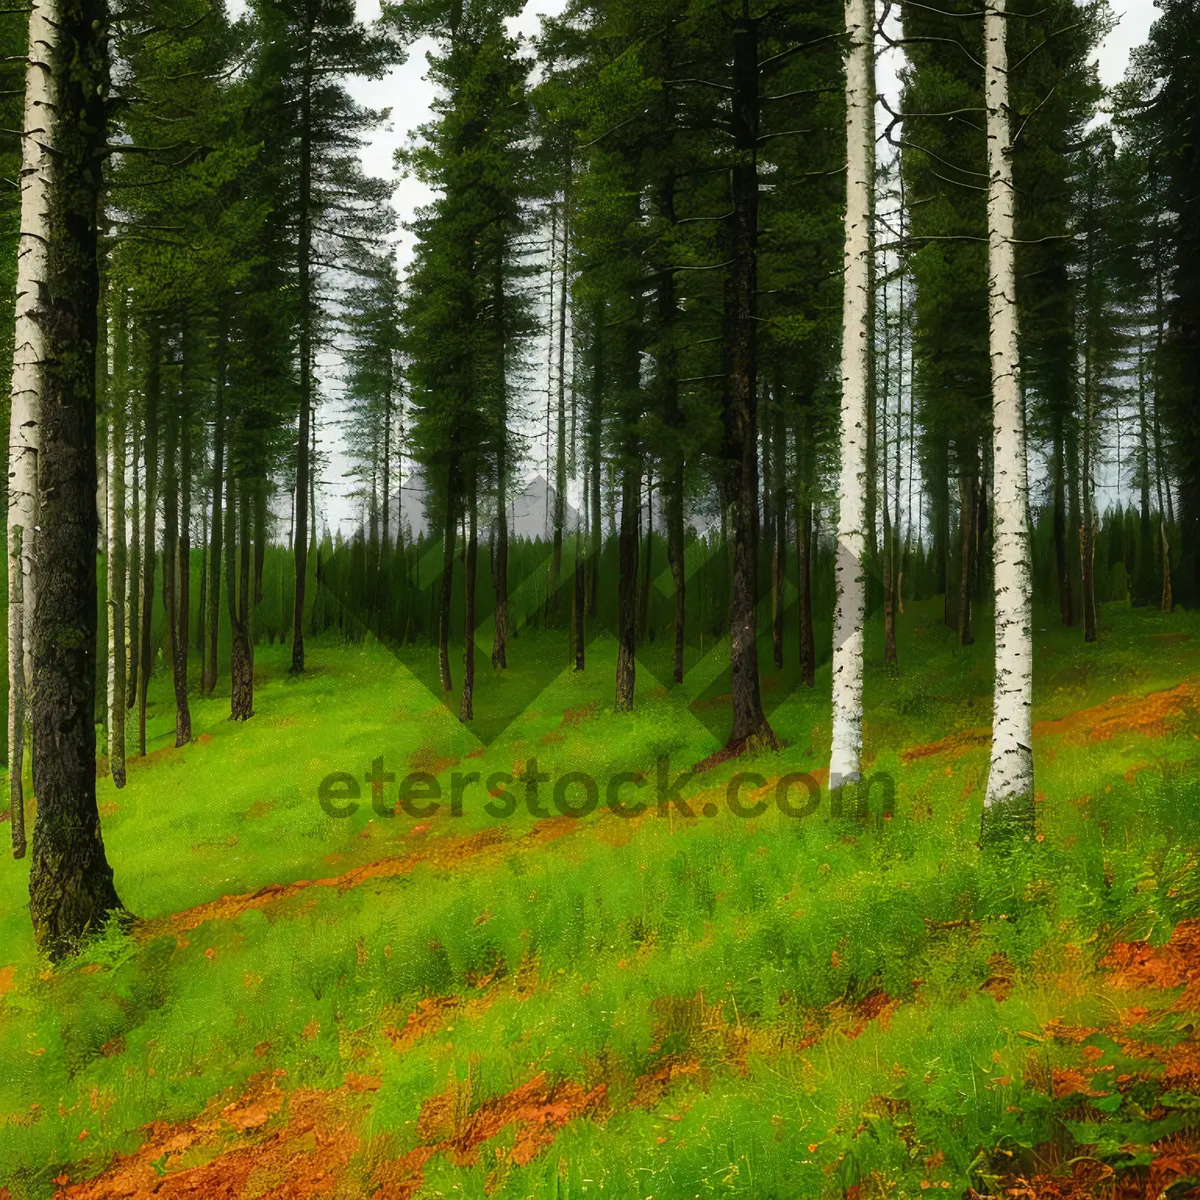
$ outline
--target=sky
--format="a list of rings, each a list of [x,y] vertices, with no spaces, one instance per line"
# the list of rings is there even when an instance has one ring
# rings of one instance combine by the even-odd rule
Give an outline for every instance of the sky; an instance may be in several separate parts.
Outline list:
[[[416,179],[399,177],[394,164],[394,152],[408,141],[413,131],[428,120],[435,89],[427,80],[427,56],[433,42],[424,39],[410,46],[407,61],[379,80],[349,80],[348,89],[364,106],[391,110],[389,120],[375,132],[363,150],[364,169],[371,175],[395,180],[393,203],[402,226],[396,235],[398,259],[402,270],[411,258],[412,238],[402,227],[430,197],[430,191]],[[347,494],[353,485],[343,477],[345,466],[338,427],[337,372],[331,362],[325,362],[327,400],[325,445],[332,452],[328,468],[322,473],[323,495],[318,497],[320,519],[349,533],[358,520]],[[1116,24],[1099,48],[1097,58],[1101,82],[1109,87],[1123,79],[1132,50],[1144,42],[1157,12],[1152,0],[1110,0]],[[565,8],[566,0],[529,0],[520,16],[510,21],[510,32],[529,38],[537,33],[542,15],[557,15]],[[881,94],[898,110],[900,51],[891,49],[880,58],[876,83]],[[367,22],[380,16],[379,0],[357,0],[358,17]],[[882,109],[877,116],[887,124]]]

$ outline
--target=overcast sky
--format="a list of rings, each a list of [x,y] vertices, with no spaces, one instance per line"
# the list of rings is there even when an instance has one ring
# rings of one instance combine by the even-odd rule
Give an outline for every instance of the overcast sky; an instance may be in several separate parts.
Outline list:
[[[396,149],[407,142],[411,132],[428,120],[434,89],[427,80],[429,41],[420,41],[410,47],[407,61],[380,80],[350,80],[349,92],[363,104],[378,109],[391,108],[391,119],[373,135],[362,156],[368,174],[396,180],[393,202],[402,226],[429,197],[428,189],[414,179],[398,177],[393,161]],[[1157,11],[1151,0],[1111,0],[1117,24],[1098,50],[1100,79],[1107,86],[1123,79],[1132,49],[1144,42]],[[345,494],[351,486],[343,477],[345,465],[339,450],[337,379],[330,368],[324,389],[330,403],[326,406],[325,444],[334,454],[323,476],[324,495],[317,500],[321,519],[348,532],[357,519]],[[566,6],[566,0],[529,0],[520,17],[510,22],[511,31],[528,39],[538,31],[542,14],[557,15]],[[879,61],[878,88],[897,109],[899,51],[891,51]],[[356,0],[359,18],[368,22],[380,16],[379,0]],[[397,235],[399,261],[402,269],[411,256],[411,237],[401,229]]]

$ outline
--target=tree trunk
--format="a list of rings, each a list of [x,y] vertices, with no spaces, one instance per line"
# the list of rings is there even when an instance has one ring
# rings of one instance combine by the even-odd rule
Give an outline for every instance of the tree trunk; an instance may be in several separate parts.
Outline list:
[[[602,549],[601,470],[601,441],[604,386],[604,351],[602,334],[603,308],[597,303],[592,315],[593,353],[592,392],[588,415],[588,472],[591,491],[588,568],[588,593],[587,616],[594,621],[597,615],[598,593],[598,574]]]
[[[586,620],[585,578],[581,529],[577,523],[574,571],[573,616],[575,671],[585,670]]]
[[[227,572],[232,625],[231,668],[231,719],[243,721],[253,716],[253,654],[250,623],[251,617],[251,577],[252,569],[250,480],[243,479],[237,490],[237,503],[234,507],[233,482],[231,477],[226,499],[229,515]],[[237,554],[235,563],[234,547],[235,513]]]
[[[154,668],[155,656],[151,645],[156,557],[155,536],[157,504],[158,442],[158,425],[161,379],[161,332],[156,319],[151,318],[149,335],[147,371],[145,383],[145,432],[144,439],[145,481],[143,521],[141,623],[138,692],[139,716],[139,754],[144,757],[146,753],[146,715],[149,678]]]
[[[107,24],[104,0],[77,0],[56,14],[49,75],[50,103],[73,119],[58,123],[51,138],[53,158],[45,193],[45,273],[37,282],[37,320],[42,336],[38,469],[38,536],[34,551],[33,675],[32,706],[34,787],[37,801],[30,880],[30,908],[35,944],[53,959],[65,957],[120,904],[104,849],[96,800],[95,724],[97,629],[96,382],[99,287],[97,207],[106,148]]]
[[[874,167],[873,12],[864,0],[846,0],[846,31],[853,40],[846,65],[847,195],[845,226],[842,362],[841,457],[832,674],[833,684],[832,739],[829,784],[831,791],[860,777],[862,744],[863,628],[866,606],[864,560],[868,543],[866,493],[869,481],[868,445],[871,306],[871,207]]]
[[[142,587],[140,473],[140,448],[133,399],[130,393],[129,410],[131,434],[130,455],[132,466],[130,517],[131,543],[128,570],[127,628],[128,664],[126,690],[127,711],[132,711],[138,699],[140,620],[140,592]]]
[[[649,622],[649,609],[651,590],[653,535],[653,504],[654,490],[652,474],[648,468],[646,484],[646,509],[647,515],[646,548],[641,571],[641,588],[638,606],[638,639],[640,645],[650,635]]]
[[[637,626],[636,592],[638,571],[638,518],[641,504],[640,487],[641,475],[636,446],[631,439],[626,442],[622,467],[622,497],[619,542],[618,627],[618,658],[615,695],[615,707],[617,712],[630,712],[634,708]]]
[[[443,531],[441,588],[438,603],[438,650],[440,682],[444,694],[453,690],[449,659],[449,629],[454,556],[456,537],[456,521],[455,500],[457,485],[457,474],[452,468],[448,474]]]
[[[795,491],[795,526],[799,622],[798,639],[800,675],[803,683],[811,689],[815,681],[815,644],[812,619],[812,596],[811,592],[813,516],[812,487],[812,428],[811,411],[807,409],[797,417],[796,432],[797,485]]]
[[[253,528],[254,548],[253,602],[256,608],[261,603],[263,594],[262,585],[267,533],[267,503],[266,480],[263,478],[256,481],[254,496]]]
[[[295,524],[295,579],[291,673],[304,671],[304,633],[303,624],[309,539],[309,509],[313,486],[310,457],[313,357],[312,340],[312,286],[311,282],[312,228],[311,217],[312,151],[313,31],[311,17],[306,30],[305,53],[301,84],[299,138],[298,255],[300,404],[297,445]]]
[[[731,261],[725,300],[730,346],[723,407],[724,506],[730,515],[732,578],[730,605],[732,729],[728,745],[736,748],[759,742],[775,747],[777,743],[762,707],[757,654],[758,551],[757,310],[757,284],[759,78],[757,22],[739,17],[734,23],[732,122],[736,153],[732,170],[732,211],[727,227]]]
[[[202,693],[210,696],[215,689],[218,671],[218,647],[221,599],[220,594],[224,525],[221,496],[224,484],[225,422],[224,408],[227,366],[228,324],[227,310],[222,306],[217,350],[215,403],[213,433],[213,464],[212,468],[209,567],[210,573],[206,635],[208,647],[202,677]]]
[[[987,114],[989,172],[989,339],[993,400],[993,535],[995,630],[995,676],[992,744],[982,832],[985,841],[1007,836],[1029,840],[1034,828],[1034,780],[1032,742],[1032,603],[1026,438],[1021,384],[1014,237],[1014,196],[1010,139],[1005,0],[991,0],[985,11],[986,72],[985,99]]]
[[[508,453],[507,328],[506,320],[507,310],[504,288],[504,256],[500,250],[496,257],[493,279],[493,307],[496,326],[497,372],[496,453],[496,521],[494,545],[491,563],[494,596],[492,669],[507,670],[507,643],[509,630],[508,583]]]
[[[565,366],[568,283],[570,183],[572,166],[568,158],[566,182],[564,190],[562,232],[562,262],[560,274],[558,341],[559,372],[557,402],[555,493],[552,576],[556,587],[561,577],[562,550],[566,511],[567,467],[566,443]]]
[[[177,633],[173,648],[174,684],[176,704],[176,748],[186,745],[191,739],[191,719],[188,698],[188,670],[190,610],[190,559],[191,479],[191,445],[190,414],[187,409],[185,392],[185,406],[181,416],[180,461],[181,501],[181,519],[178,538],[179,588],[177,599]]]
[[[171,667],[176,706],[177,735],[179,727],[179,698],[181,693],[179,676],[178,637],[179,496],[178,453],[181,395],[168,402],[163,459],[163,506],[164,510],[163,563],[163,599],[168,637],[167,660]],[[184,703],[186,704],[186,681],[183,688]],[[183,650],[186,656],[186,643]]]
[[[31,673],[31,635],[35,609],[33,558],[36,547],[38,430],[44,334],[36,312],[48,277],[48,230],[52,159],[51,143],[56,132],[52,72],[58,34],[58,0],[31,0],[28,27],[28,63],[26,68],[20,189],[20,229],[17,262],[14,343],[9,434],[8,497],[8,593],[10,606],[9,671],[9,769],[14,857],[25,854],[23,782],[27,689]],[[14,607],[19,608],[20,626],[13,637]],[[13,545],[21,546],[20,555],[13,555]]]
[[[777,670],[782,670],[784,663],[783,619],[784,615],[784,587],[787,569],[786,455],[786,430],[782,402],[782,389],[778,381],[775,388],[774,422],[771,438],[772,444],[774,489],[773,504],[772,603],[772,643],[774,664]]]
[[[974,526],[976,481],[974,473],[965,465],[960,463],[958,480],[959,484],[960,573],[958,599],[958,632],[960,644],[966,646],[973,644],[974,640],[971,624],[972,610],[972,569],[975,539]]]
[[[114,384],[110,394],[111,423],[109,445],[109,494],[107,576],[107,591],[109,611],[109,765],[114,784],[119,790],[126,785],[125,743],[126,684],[125,607],[127,558],[126,553],[125,471],[126,457],[126,412],[128,401],[128,377],[129,300],[123,293],[118,300],[116,342],[114,348]]]
[[[467,493],[467,505],[468,525],[465,551],[464,572],[465,603],[464,632],[464,672],[462,693],[460,699],[460,721],[465,723],[473,719],[473,692],[475,677],[475,602],[477,559],[477,514],[476,471],[473,464],[469,470]]]
[[[14,859],[24,858],[27,849],[23,792],[23,777],[26,689],[24,656],[20,649],[24,643],[25,624],[24,611],[24,589],[21,585],[24,526],[15,522],[9,529],[10,572],[15,573],[16,586],[9,603],[9,645],[17,647],[17,653],[10,657],[9,703],[9,722],[10,774],[9,779],[11,836]]]
[[[1052,483],[1053,527],[1057,588],[1061,622],[1070,627],[1074,622],[1073,600],[1066,540],[1067,519],[1066,497],[1065,441],[1062,420],[1060,415],[1054,422],[1051,469],[1053,473]]]

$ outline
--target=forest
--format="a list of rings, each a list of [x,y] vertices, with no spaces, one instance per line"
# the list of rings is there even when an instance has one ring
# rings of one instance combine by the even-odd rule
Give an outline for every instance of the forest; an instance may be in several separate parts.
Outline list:
[[[0,355],[11,364],[4,595],[6,812],[13,861],[0,872],[0,1200],[173,1196],[839,1196],[1181,1197],[1200,1193],[1200,219],[1200,4],[1162,0],[1120,83],[1103,83],[1096,56],[1123,16],[1104,0],[564,0],[526,33],[522,0],[31,0],[0,11]],[[387,109],[361,101],[417,61],[434,93],[428,112],[398,88]],[[393,125],[405,133],[389,174],[371,174],[368,150]],[[409,214],[395,203],[401,177],[429,198]]]

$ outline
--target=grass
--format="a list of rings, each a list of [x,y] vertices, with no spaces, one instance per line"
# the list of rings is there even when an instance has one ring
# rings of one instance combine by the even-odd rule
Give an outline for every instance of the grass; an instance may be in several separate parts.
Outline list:
[[[288,678],[286,647],[258,648],[256,716],[242,726],[226,721],[228,696],[193,702],[194,744],[176,752],[166,679],[155,681],[150,761],[132,760],[127,788],[98,784],[106,845],[123,901],[139,919],[128,935],[113,927],[75,962],[50,970],[34,956],[25,907],[28,861],[0,868],[0,1184],[12,1197],[145,1195],[180,1172],[197,1195],[760,1197],[988,1192],[1019,1176],[1082,1189],[1100,1168],[1180,1187],[1199,1169],[1200,1067],[1193,1076],[1191,969],[1171,956],[1200,910],[1196,618],[1107,607],[1098,645],[1038,614],[1036,708],[1040,841],[1027,859],[998,870],[979,860],[976,842],[988,750],[975,735],[990,722],[991,632],[960,648],[933,602],[909,605],[899,624],[900,673],[867,664],[866,758],[896,781],[894,814],[834,817],[825,794],[810,817],[734,817],[725,790],[734,773],[820,772],[829,754],[828,666],[811,692],[780,681],[765,691],[784,750],[726,763],[685,786],[695,816],[657,812],[656,761],[668,754],[672,777],[720,747],[727,718],[728,669],[718,646],[676,689],[642,671],[634,717],[611,711],[615,648],[602,637],[589,648],[588,670],[539,685],[563,635],[521,635],[502,680],[482,661],[476,703],[482,742],[424,684],[430,653],[318,643],[305,678]],[[489,817],[482,784],[468,786],[458,818],[448,808],[453,773],[511,774],[534,758],[552,781],[573,770],[599,780],[598,811],[578,820],[528,811],[520,782],[511,818]],[[331,771],[363,778],[380,756],[385,773],[431,772],[446,795],[436,816],[380,815],[365,783],[353,816],[328,816],[316,796]],[[617,772],[644,773],[645,815],[625,820],[604,809],[604,783]],[[1180,688],[1171,701],[1111,702]],[[957,733],[940,753],[911,754]],[[391,814],[396,783],[378,806]]]

